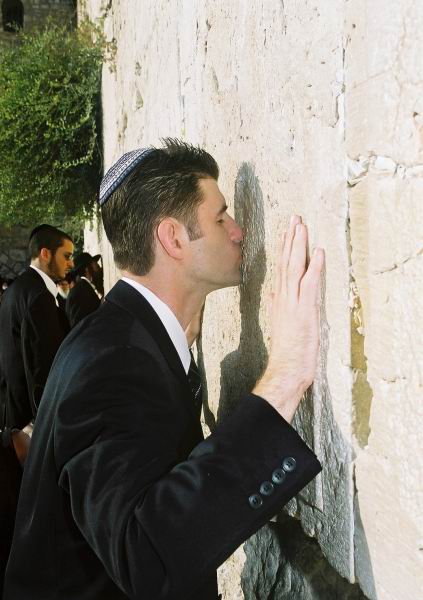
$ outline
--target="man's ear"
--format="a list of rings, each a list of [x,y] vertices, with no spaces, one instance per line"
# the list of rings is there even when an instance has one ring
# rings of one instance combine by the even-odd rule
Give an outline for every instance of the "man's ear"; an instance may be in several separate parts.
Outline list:
[[[52,255],[51,250],[50,250],[46,248],[42,248],[39,255],[40,260],[47,263],[50,262]]]
[[[171,257],[177,259],[182,259],[184,248],[189,241],[189,238],[185,226],[180,222],[178,220],[171,217],[167,217],[159,223],[157,230],[157,235],[158,241],[165,252]]]

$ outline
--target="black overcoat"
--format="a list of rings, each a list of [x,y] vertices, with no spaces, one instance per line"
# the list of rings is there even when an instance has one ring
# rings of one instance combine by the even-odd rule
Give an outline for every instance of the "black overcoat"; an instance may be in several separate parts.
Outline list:
[[[58,352],[42,400],[25,469],[12,550],[7,572],[4,600],[115,600],[127,598],[139,600],[217,600],[216,568],[250,535],[259,529],[320,471],[320,463],[294,430],[264,399],[249,393],[234,412],[205,440],[189,383],[177,353],[161,321],[146,300],[131,286],[120,280],[107,296],[103,305],[70,333]]]
[[[86,316],[96,310],[100,305],[100,299],[91,285],[86,279],[80,279],[69,292],[66,302],[66,312],[71,328],[72,328]]]
[[[24,428],[35,416],[54,357],[67,332],[59,318],[57,305],[53,296],[47,288],[41,276],[32,268],[28,268],[5,291],[0,307],[0,427]]]

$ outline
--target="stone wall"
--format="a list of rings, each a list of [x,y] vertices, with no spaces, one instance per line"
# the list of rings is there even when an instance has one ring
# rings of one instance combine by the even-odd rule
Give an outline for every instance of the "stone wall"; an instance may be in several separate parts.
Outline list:
[[[4,228],[0,226],[0,276],[4,278],[12,279],[19,275],[29,264],[28,249],[28,241],[30,230],[23,227]]]
[[[354,381],[353,394],[355,458],[354,464],[356,491],[356,575],[369,597],[412,600],[423,596],[423,453],[419,441],[423,423],[422,385],[423,381],[423,85],[423,3],[410,1],[360,0],[347,4],[345,73],[347,122],[345,148],[350,167],[349,205],[353,318],[352,350]],[[373,591],[369,583],[369,566],[360,551],[366,536],[374,582]]]
[[[43,24],[46,20],[49,17],[67,22],[74,16],[76,8],[76,4],[75,0],[22,0],[24,7],[24,30],[26,31]]]
[[[295,499],[273,523],[254,536],[220,569],[219,583],[224,599],[308,600],[327,599],[418,600],[423,588],[423,457],[418,440],[422,429],[421,395],[423,374],[422,253],[423,112],[422,99],[423,4],[409,0],[313,0],[202,2],[127,0],[86,0],[85,7],[93,19],[102,15],[107,38],[116,42],[116,58],[103,71],[105,168],[127,150],[159,142],[160,137],[175,136],[206,147],[217,159],[221,168],[220,186],[234,215],[244,227],[248,277],[243,287],[215,293],[207,300],[202,337],[198,344],[199,362],[206,375],[205,429],[211,429],[229,413],[257,378],[266,362],[269,333],[265,299],[271,288],[278,241],[291,213],[300,213],[310,228],[311,246],[321,245],[326,249],[327,265],[322,292],[322,347],[317,381],[297,414],[295,425],[323,462],[323,473]],[[88,243],[91,252],[102,251],[108,287],[117,279],[111,250],[100,228],[97,236],[91,231]]]
[[[22,2],[24,15],[23,31],[26,33],[36,28],[41,28],[49,17],[61,23],[74,25],[76,21],[76,16],[77,0],[19,0]],[[15,33],[3,31],[3,28],[0,22],[0,42],[13,43],[17,37]],[[3,4],[4,0],[0,0],[0,6]]]

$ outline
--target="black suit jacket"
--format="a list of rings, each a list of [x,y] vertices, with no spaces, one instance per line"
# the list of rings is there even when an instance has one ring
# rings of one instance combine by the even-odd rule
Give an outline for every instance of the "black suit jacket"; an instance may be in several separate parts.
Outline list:
[[[87,315],[99,308],[101,302],[95,291],[89,282],[81,278],[69,292],[66,302],[66,312],[71,328],[72,328]]]
[[[199,416],[181,361],[163,325],[147,301],[132,287],[120,280],[100,308],[70,333],[57,354],[41,404],[24,473],[12,550],[7,572],[4,600],[104,600],[129,598],[139,600],[217,600],[216,568],[320,471],[320,463],[294,430],[266,401],[252,394],[245,396],[238,409],[204,441]],[[271,481],[277,471],[279,478],[267,495],[258,493],[263,482]],[[295,459],[294,469],[285,473],[281,468],[287,456]]]
[[[28,424],[35,416],[53,359],[66,333],[63,324],[59,321],[58,310],[53,295],[49,292],[41,276],[32,267],[23,272],[5,292],[0,307],[0,425],[21,428]]]

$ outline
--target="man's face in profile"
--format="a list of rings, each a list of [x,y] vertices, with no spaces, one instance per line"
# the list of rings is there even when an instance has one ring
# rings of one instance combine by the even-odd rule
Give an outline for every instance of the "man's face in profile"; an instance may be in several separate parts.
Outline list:
[[[74,265],[72,257],[74,250],[74,245],[70,240],[64,239],[62,245],[58,248],[54,254],[52,254],[48,265],[48,273],[54,282],[65,278],[66,274],[72,269]]]
[[[207,292],[225,287],[238,285],[241,280],[241,242],[243,237],[241,228],[227,212],[226,202],[215,180],[210,178],[200,180],[199,185],[203,195],[203,200],[197,208],[197,219],[198,229],[201,233],[201,237],[190,242],[192,257],[190,268],[195,279],[206,287]]]

